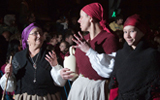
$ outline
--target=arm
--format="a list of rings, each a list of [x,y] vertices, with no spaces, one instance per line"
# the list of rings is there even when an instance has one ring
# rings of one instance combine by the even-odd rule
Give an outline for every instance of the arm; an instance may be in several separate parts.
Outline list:
[[[55,85],[60,86],[64,86],[67,80],[62,79],[61,74],[60,76],[60,72],[62,68],[62,66],[57,64],[56,66],[52,67],[51,71],[51,75],[55,83]]]
[[[57,58],[55,52],[53,51],[48,53],[50,54],[48,55],[46,55],[45,59],[49,62],[52,67],[51,72],[50,71],[53,80],[54,80],[55,83],[54,84],[58,86],[64,86],[66,82],[66,80],[62,79],[61,74],[60,76],[60,72],[62,68],[62,66],[58,64]]]
[[[15,77],[13,75],[13,74],[9,76],[6,89],[7,92],[13,92],[15,90],[16,84]],[[6,68],[5,66],[5,74],[1,77],[0,82],[0,84],[3,90],[5,89],[6,82],[7,78],[6,79],[7,74],[6,73],[8,73],[10,70],[9,71],[10,67],[13,67],[9,64],[7,64]]]
[[[97,75],[101,75],[100,76],[105,78],[109,78],[111,73],[113,71],[114,61],[116,60],[114,60],[116,53],[116,52],[111,53],[113,54],[104,54],[106,53],[99,54],[91,48],[87,51],[86,55],[88,56],[93,69],[99,74]]]

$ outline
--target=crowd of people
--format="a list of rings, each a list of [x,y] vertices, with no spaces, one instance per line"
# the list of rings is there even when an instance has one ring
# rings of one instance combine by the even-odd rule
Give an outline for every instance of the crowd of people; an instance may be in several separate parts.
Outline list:
[[[75,17],[71,25],[67,17],[63,16],[54,23],[56,27],[52,27],[50,24],[44,25],[37,22],[32,12],[32,20],[30,19],[27,23],[20,27],[25,27],[19,30],[15,23],[16,20],[14,15],[7,14],[4,19],[4,24],[0,25],[0,56],[1,75],[0,84],[2,89],[7,91],[5,96],[5,100],[160,100],[160,33],[155,34],[141,15],[135,14],[131,15],[125,20],[122,15],[118,15],[113,22],[111,22],[107,27],[107,19],[105,19],[105,13],[101,4],[96,2],[97,3],[92,3],[85,6],[80,10],[80,17],[75,24]],[[71,71],[69,68],[64,68],[64,64],[65,56],[69,56],[69,49],[71,46],[75,49],[76,67],[76,72]],[[77,73],[79,75],[72,81],[68,81],[74,77],[73,73]],[[13,56],[13,59],[9,58]]]

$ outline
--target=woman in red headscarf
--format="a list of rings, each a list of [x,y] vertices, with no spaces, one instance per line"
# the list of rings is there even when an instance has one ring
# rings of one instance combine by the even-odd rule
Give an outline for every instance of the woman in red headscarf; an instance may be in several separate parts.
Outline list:
[[[154,49],[149,45],[149,40],[150,42],[149,35],[151,38],[150,30],[147,26],[147,25],[142,19],[139,15],[135,14],[127,18],[127,20],[125,21],[123,29],[124,33],[124,38],[126,42],[121,50],[118,51],[115,60],[115,64],[114,69],[111,75],[111,80],[109,84],[109,89],[114,89],[118,87],[118,95],[115,100],[160,100],[160,94],[159,96],[160,90],[160,62],[159,64],[160,59],[160,55],[158,51]]]
[[[68,100],[107,100],[108,98],[107,90],[109,89],[105,86],[107,86],[108,78],[109,78],[113,68],[114,59],[115,53],[112,53],[117,51],[118,47],[117,46],[118,42],[118,38],[114,35],[107,29],[105,24],[105,20],[103,16],[103,9],[100,3],[92,3],[90,4],[85,6],[81,9],[80,13],[80,17],[78,21],[79,24],[80,22],[80,27],[82,31],[87,31],[90,33],[83,37],[79,32],[79,37],[75,35],[73,36],[77,39],[73,39],[73,41],[78,45],[74,46],[76,50],[75,54],[77,71],[79,75],[77,79],[74,81],[71,89],[69,95]],[[61,75],[63,79],[67,79],[68,75],[66,71],[68,71],[69,70],[64,68],[61,72]]]

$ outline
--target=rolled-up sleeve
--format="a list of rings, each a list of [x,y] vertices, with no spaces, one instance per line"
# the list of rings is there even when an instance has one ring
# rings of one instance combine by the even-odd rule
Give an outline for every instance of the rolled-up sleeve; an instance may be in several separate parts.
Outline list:
[[[63,67],[62,66],[57,64],[56,66],[52,67],[51,71],[51,75],[55,83],[55,85],[60,86],[64,86],[67,80],[62,79],[61,74],[60,76],[60,72]]]
[[[14,91],[16,86],[16,82],[14,76],[12,75],[13,76],[9,77],[7,84],[6,91],[9,92],[13,92]],[[7,79],[5,75],[3,75],[0,80],[0,84],[3,90],[5,89],[6,81]]]
[[[109,54],[104,53],[100,54],[95,51],[91,48],[90,48],[86,54],[88,56],[93,69],[97,72],[97,74],[101,76],[102,77],[106,78],[110,78],[111,73],[113,70],[115,60],[116,52],[111,52],[113,53]]]

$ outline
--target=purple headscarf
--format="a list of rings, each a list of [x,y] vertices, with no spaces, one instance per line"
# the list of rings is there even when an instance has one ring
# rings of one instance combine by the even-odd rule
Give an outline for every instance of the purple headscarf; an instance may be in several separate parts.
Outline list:
[[[32,23],[29,25],[23,30],[22,35],[22,46],[23,50],[28,46],[27,41],[29,35],[33,28],[38,27],[40,26],[35,23]]]

